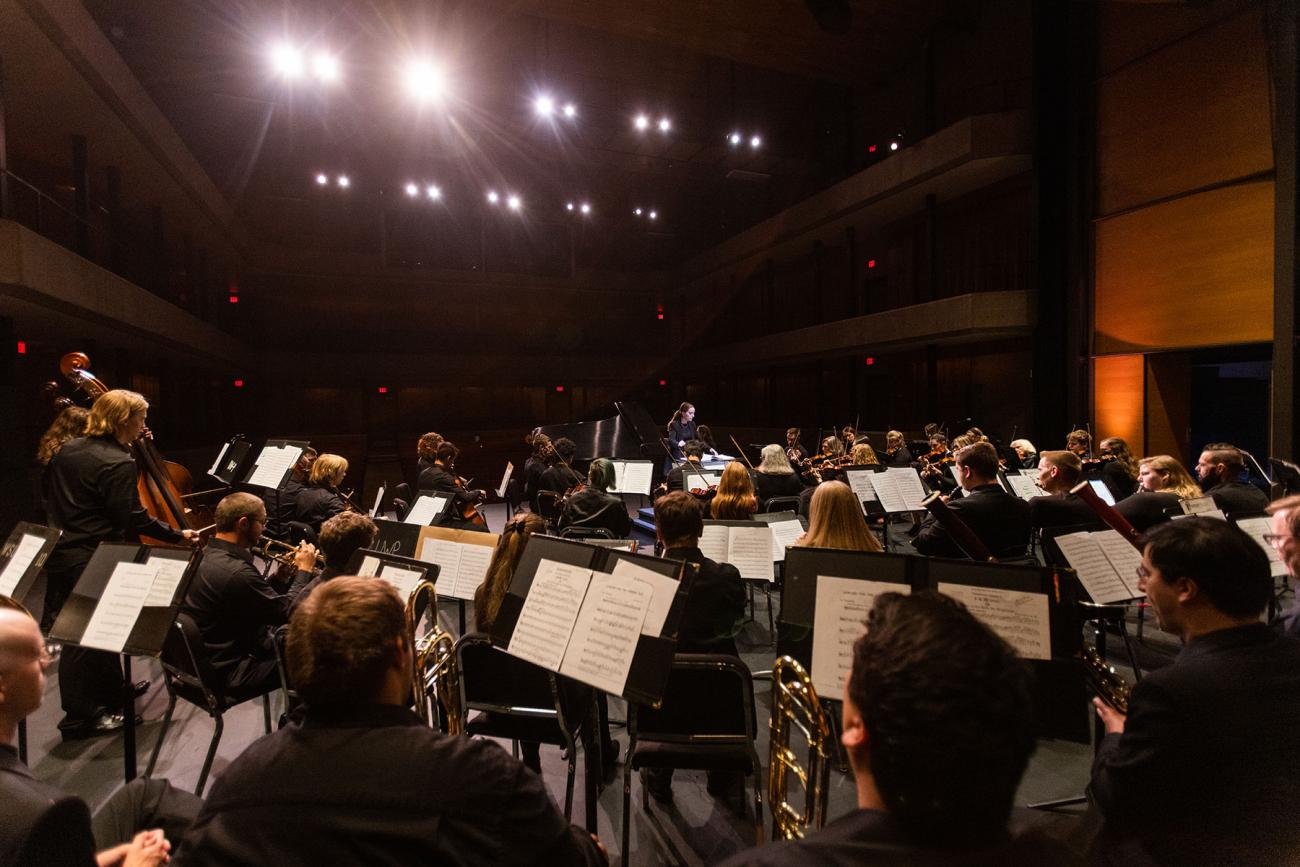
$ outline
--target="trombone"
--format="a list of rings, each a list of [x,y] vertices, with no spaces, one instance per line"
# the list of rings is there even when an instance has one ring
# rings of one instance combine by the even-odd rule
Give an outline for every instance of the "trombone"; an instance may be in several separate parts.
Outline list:
[[[438,625],[436,597],[433,583],[423,579],[418,583],[409,595],[405,609],[407,634],[414,658],[411,683],[416,712],[424,723],[431,724],[433,704],[438,706],[443,728],[448,734],[457,735],[463,732],[459,667],[454,650],[455,638]],[[418,633],[420,622],[427,612],[430,628],[423,636]]]
[[[772,840],[803,839],[806,829],[818,830],[824,825],[827,812],[831,738],[828,722],[809,675],[800,663],[788,655],[776,659],[772,673],[772,688],[768,790],[770,807],[773,818]],[[790,746],[790,733],[796,726],[808,742],[808,757],[806,771]],[[791,772],[797,777],[804,791],[804,804],[802,812],[789,803],[788,776]]]

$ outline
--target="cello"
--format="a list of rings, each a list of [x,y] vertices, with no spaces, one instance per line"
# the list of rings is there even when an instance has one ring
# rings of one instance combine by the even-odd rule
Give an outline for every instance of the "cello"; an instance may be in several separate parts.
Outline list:
[[[188,529],[198,530],[206,523],[183,505],[183,499],[193,491],[193,479],[184,466],[164,459],[155,446],[148,429],[130,446],[137,466],[137,489],[141,503],[152,517],[180,531]],[[85,353],[71,352],[60,358],[60,373],[93,402],[110,389],[89,371],[90,359]],[[165,544],[143,536],[141,540],[151,544]]]

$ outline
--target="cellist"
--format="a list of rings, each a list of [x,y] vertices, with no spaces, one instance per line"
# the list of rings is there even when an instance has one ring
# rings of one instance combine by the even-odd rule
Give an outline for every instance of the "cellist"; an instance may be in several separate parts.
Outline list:
[[[419,493],[440,492],[455,494],[450,518],[444,522],[446,526],[486,530],[486,522],[475,506],[487,496],[483,490],[467,490],[463,480],[455,474],[455,462],[461,450],[451,442],[445,440],[437,446],[435,463],[421,472]]]
[[[90,411],[84,435],[68,441],[52,458],[46,469],[45,485],[50,524],[63,532],[45,565],[47,585],[42,621],[52,624],[100,542],[121,542],[131,535],[143,535],[166,542],[197,542],[198,533],[190,529],[179,531],[151,517],[141,504],[137,488],[137,469],[129,448],[144,432],[149,405],[142,395],[126,390],[109,390],[97,398]],[[122,728],[125,719],[119,712],[124,687],[117,653],[69,647],[62,652],[59,665],[59,683],[65,719],[58,725],[66,741],[110,733]]]

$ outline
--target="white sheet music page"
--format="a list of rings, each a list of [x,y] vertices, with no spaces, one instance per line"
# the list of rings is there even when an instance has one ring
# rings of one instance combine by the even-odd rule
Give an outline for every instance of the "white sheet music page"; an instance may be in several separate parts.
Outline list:
[[[43,537],[30,534],[23,534],[16,546],[10,558],[0,573],[0,594],[11,596],[22,578],[39,553],[45,541]]]
[[[811,675],[814,686],[822,698],[839,699],[853,659],[853,645],[864,630],[866,616],[878,595],[887,592],[910,593],[908,586],[883,582],[819,575],[817,579],[814,618]]]
[[[592,569],[541,559],[507,649],[511,654],[553,671],[558,671],[593,574]]]
[[[1272,577],[1280,577],[1288,574],[1286,567],[1277,550],[1263,538],[1264,534],[1270,533],[1271,519],[1264,517],[1254,517],[1236,521],[1237,526],[1253,538],[1264,550],[1269,558]]]
[[[1037,496],[1043,496],[1047,493],[1038,485],[1035,477],[1007,473],[1006,480],[1013,493],[1020,498],[1027,500]]]
[[[611,574],[618,577],[642,582],[652,591],[651,600],[641,628],[642,634],[654,637],[660,636],[673,601],[679,588],[679,583],[676,579],[659,573],[631,561],[621,559],[616,562]]]
[[[404,518],[403,523],[425,526],[441,513],[451,497],[434,495],[420,495]]]
[[[871,481],[881,506],[887,513],[898,513],[908,511],[907,503],[901,491],[898,477],[891,476],[887,473],[873,473]]]
[[[422,578],[423,574],[420,570],[401,567],[390,563],[381,564],[378,577],[387,582],[397,590],[405,603]]]
[[[859,503],[872,500],[879,501],[879,497],[874,487],[873,477],[877,475],[874,471],[860,470],[846,470],[845,474],[849,485]],[[862,510],[866,515],[866,509],[864,505]]]
[[[767,524],[772,531],[773,551],[772,557],[774,561],[784,561],[786,547],[793,545],[804,533],[803,526],[797,518],[783,521],[777,521]]]
[[[1138,588],[1137,572],[1142,563],[1141,552],[1114,529],[1108,529],[1103,531],[1094,531],[1092,535],[1098,546],[1114,568],[1117,574],[1127,587],[1128,599],[1142,598],[1144,595]]]
[[[1084,531],[1056,537],[1055,541],[1093,602],[1102,604],[1123,601],[1133,598],[1128,586],[1118,573],[1111,561],[1101,549],[1098,539],[1090,532]]]
[[[938,591],[963,603],[973,615],[1011,645],[1021,657],[1029,659],[1051,660],[1049,607],[1046,595],[1042,594],[939,582]]]
[[[486,578],[494,549],[493,547],[464,543],[460,543],[459,565],[456,575],[456,581],[452,595],[459,599],[472,600],[476,591]]]
[[[728,562],[736,567],[743,578],[758,580],[774,581],[773,548],[773,533],[769,524],[754,522],[752,526],[732,526],[727,528],[729,537]]]
[[[598,572],[593,574],[558,672],[615,695],[622,693],[653,594],[651,586],[634,578]]]
[[[208,475],[215,477],[219,467],[221,466],[222,462],[230,447],[230,442],[225,443],[208,471]]]
[[[496,492],[497,498],[504,498],[507,487],[513,471],[513,462],[507,462],[503,475],[501,483]]]
[[[706,522],[699,540],[698,545],[704,557],[717,562],[728,562],[729,536],[727,527]]]
[[[611,488],[614,493],[629,494],[639,494],[647,497],[650,493],[653,469],[653,463],[646,461],[624,461],[617,464],[616,477],[618,485],[617,491]]]
[[[274,489],[278,488],[289,469],[295,465],[301,456],[303,450],[296,446],[285,445],[274,447],[264,447],[258,456],[255,468],[247,480],[247,484]]]
[[[925,508],[920,504],[929,495],[916,470],[910,467],[888,467],[883,475],[896,479],[898,491],[905,504],[905,511],[921,511]]]
[[[372,518],[378,515],[386,490],[384,486],[380,486],[377,491],[375,501],[369,514]]]
[[[382,564],[379,558],[371,555],[364,555],[358,572],[359,576],[379,577],[379,572],[382,568]]]
[[[146,607],[169,607],[172,603],[176,592],[188,565],[188,561],[161,557],[151,557],[146,564],[155,569],[155,577],[144,603]]]
[[[461,545],[451,541],[442,539],[427,539],[419,555],[419,559],[437,565],[439,569],[435,581],[436,594],[441,597],[455,597],[457,576],[460,567]]]
[[[79,645],[85,647],[120,653],[131,633],[152,587],[156,576],[157,564],[123,563],[117,564],[85,629]]]

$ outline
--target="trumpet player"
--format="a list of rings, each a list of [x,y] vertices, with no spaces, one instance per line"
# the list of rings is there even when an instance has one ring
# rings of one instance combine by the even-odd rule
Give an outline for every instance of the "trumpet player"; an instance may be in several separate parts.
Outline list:
[[[249,493],[233,493],[220,500],[215,513],[215,533],[207,545],[198,570],[187,593],[184,609],[193,616],[202,637],[203,649],[213,669],[222,677],[227,691],[257,695],[261,689],[274,687],[279,681],[270,631],[287,622],[292,602],[312,578],[317,556],[316,547],[304,541],[292,555],[297,569],[288,592],[280,595],[255,569],[251,550],[265,530],[267,515],[263,501]]]

